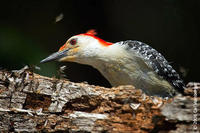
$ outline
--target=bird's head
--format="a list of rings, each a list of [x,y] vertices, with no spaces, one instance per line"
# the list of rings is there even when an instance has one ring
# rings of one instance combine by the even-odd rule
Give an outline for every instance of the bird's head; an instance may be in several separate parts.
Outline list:
[[[41,61],[41,63],[43,63],[55,60],[62,62],[68,61],[81,63],[86,64],[90,59],[91,58],[98,58],[99,54],[100,54],[108,47],[113,43],[107,42],[95,36],[96,34],[97,33],[93,30],[89,30],[88,32],[81,34],[73,36],[67,40],[65,44],[61,47],[60,47],[59,51],[52,54],[46,58]]]

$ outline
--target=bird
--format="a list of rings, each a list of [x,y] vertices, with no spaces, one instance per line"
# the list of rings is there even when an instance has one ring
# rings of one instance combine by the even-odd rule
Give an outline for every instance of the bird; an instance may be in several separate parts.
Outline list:
[[[96,31],[92,29],[84,33],[79,34],[75,35],[68,39],[64,45],[60,47],[59,51],[50,55],[46,58],[40,61],[44,63],[51,61],[68,62],[75,62],[81,64],[89,65],[93,67],[99,71],[109,82],[113,87],[124,85],[133,85],[135,88],[140,89],[146,94],[151,96],[168,97],[172,97],[176,95],[184,92],[184,83],[180,76],[172,67],[169,62],[165,59],[163,55],[153,48],[145,43],[135,40],[131,40],[121,41],[114,43],[108,42],[98,37]]]

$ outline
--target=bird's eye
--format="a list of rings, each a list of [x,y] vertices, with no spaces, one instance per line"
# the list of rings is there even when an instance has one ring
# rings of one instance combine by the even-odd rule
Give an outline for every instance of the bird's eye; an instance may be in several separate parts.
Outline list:
[[[77,43],[77,39],[71,39],[69,43],[72,45],[75,45]]]

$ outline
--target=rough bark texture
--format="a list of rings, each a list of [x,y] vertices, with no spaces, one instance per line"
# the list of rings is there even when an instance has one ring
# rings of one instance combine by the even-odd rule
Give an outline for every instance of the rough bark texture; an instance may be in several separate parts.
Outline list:
[[[0,70],[0,132],[54,132],[58,131],[69,132],[168,132],[172,133],[195,132],[199,132],[200,128],[199,121],[197,122],[193,119],[199,118],[200,90],[200,83],[190,83],[185,91],[185,96],[179,95],[171,99],[164,99],[157,97],[150,97],[146,95],[140,90],[136,89],[132,86],[121,86],[114,88],[107,88],[85,84],[86,83],[75,83],[61,79],[50,78],[39,75],[32,72],[26,67],[17,71],[10,71]]]

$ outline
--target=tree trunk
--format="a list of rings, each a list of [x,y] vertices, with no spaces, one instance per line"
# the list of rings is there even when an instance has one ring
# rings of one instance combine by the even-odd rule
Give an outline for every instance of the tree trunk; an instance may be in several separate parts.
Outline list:
[[[110,88],[107,88],[91,85],[84,83],[74,83],[63,79],[49,78],[34,73],[27,67],[20,70],[10,71],[0,70],[0,132],[53,132],[57,131],[70,132],[168,132],[172,133],[195,132],[199,132],[200,128],[199,121],[197,123],[199,116],[200,94],[200,83],[189,83],[184,95],[179,95],[170,99],[164,99],[154,96],[146,96],[140,89],[136,89],[132,86],[122,86]]]

